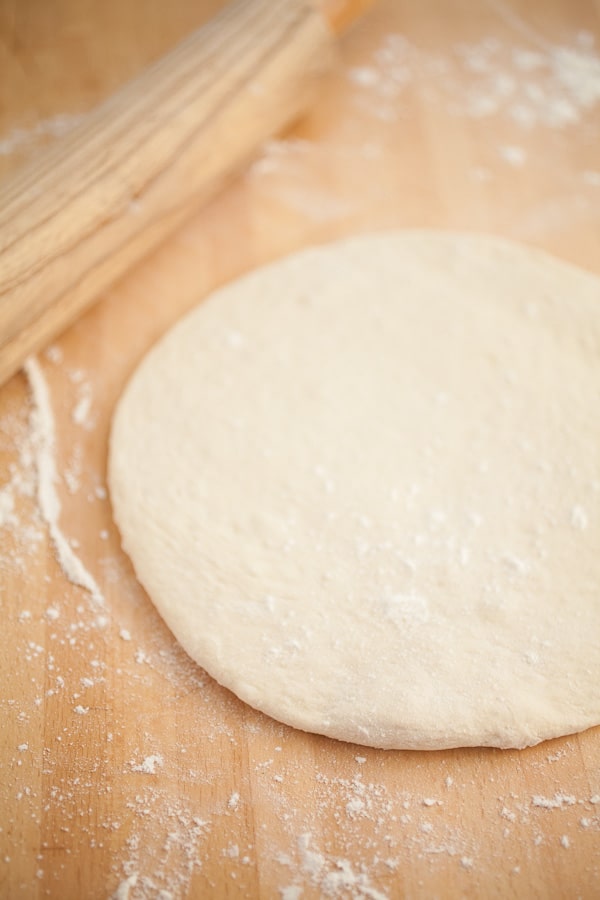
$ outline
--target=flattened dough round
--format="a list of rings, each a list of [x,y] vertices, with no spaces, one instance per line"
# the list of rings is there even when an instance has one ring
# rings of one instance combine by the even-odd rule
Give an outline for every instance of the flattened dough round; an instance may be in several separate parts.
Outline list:
[[[437,748],[472,745],[520,747],[600,723],[600,279],[541,253],[500,239],[453,233],[409,231],[363,236],[303,252],[262,268],[214,293],[163,338],[135,372],[117,408],[111,439],[110,484],[116,520],[137,575],[168,625],[192,658],[243,700],[287,724],[345,740],[385,748]]]

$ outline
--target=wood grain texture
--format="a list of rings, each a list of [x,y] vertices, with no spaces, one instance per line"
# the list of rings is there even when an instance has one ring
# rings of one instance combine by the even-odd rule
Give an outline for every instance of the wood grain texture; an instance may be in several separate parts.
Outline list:
[[[306,0],[288,0],[275,6],[266,0],[239,0],[85,117],[75,129],[34,159],[0,188],[0,382],[15,372],[28,354],[49,342],[104,290],[220,188],[234,170],[255,151],[259,143],[295,119],[315,97],[315,80],[331,62],[331,37],[318,10]]]
[[[110,415],[120,391],[141,356],[167,327],[220,283],[285,252],[351,232],[389,227],[432,226],[488,231],[532,243],[600,274],[600,106],[583,107],[557,77],[556,47],[568,47],[580,60],[599,56],[585,34],[600,36],[599,4],[580,0],[445,1],[383,0],[342,43],[340,61],[323,86],[318,103],[287,140],[272,142],[244,175],[102,298],[102,302],[65,333],[49,358],[40,354],[57,422],[62,527],[103,589],[106,607],[98,609],[60,573],[33,495],[9,487],[31,465],[18,455],[28,433],[29,398],[23,376],[14,377],[0,392],[0,488],[14,490],[14,517],[0,532],[0,604],[5,635],[0,647],[0,897],[107,898],[129,876],[138,875],[129,898],[188,897],[272,898],[285,888],[301,888],[303,900],[326,895],[403,898],[596,898],[600,876],[600,794],[600,728],[519,752],[475,750],[422,753],[381,752],[338,743],[285,728],[242,705],[185,658],[137,584],[119,543],[103,488]],[[0,144],[15,151],[0,158],[6,170],[52,137],[47,122],[64,113],[81,112],[192,29],[207,10],[203,3],[82,3],[0,2],[4,105]],[[549,101],[568,99],[574,104],[576,121],[556,128],[543,120]],[[542,88],[548,104],[530,104],[530,123],[520,125],[513,112],[533,91]],[[521,51],[540,54],[540,69],[527,71],[516,64]],[[497,98],[495,111],[475,116],[480,97]]]

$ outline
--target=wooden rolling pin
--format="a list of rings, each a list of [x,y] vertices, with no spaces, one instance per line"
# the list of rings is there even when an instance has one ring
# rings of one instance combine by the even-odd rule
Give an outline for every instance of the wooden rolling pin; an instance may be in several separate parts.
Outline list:
[[[16,172],[0,189],[0,384],[19,369],[26,356],[47,344],[79,316],[109,285],[166,237],[250,157],[262,141],[298,117],[314,98],[317,79],[332,61],[333,34],[343,28],[370,4],[364,0],[273,0],[235,0],[203,28],[85,117],[81,125]]]

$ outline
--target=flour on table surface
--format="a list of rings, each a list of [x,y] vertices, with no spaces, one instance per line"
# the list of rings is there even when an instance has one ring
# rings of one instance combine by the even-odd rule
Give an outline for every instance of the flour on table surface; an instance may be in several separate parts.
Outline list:
[[[0,136],[0,156],[10,156],[29,152],[50,139],[60,138],[68,133],[84,119],[83,114],[71,114],[63,113],[40,121],[31,127],[16,127]]]
[[[134,873],[122,881],[112,895],[110,900],[129,900],[131,891],[137,883],[138,879],[138,874]]]
[[[78,399],[73,407],[71,415],[72,421],[76,424],[84,427],[88,429],[92,426],[90,415],[92,404],[91,386],[87,383],[81,386]]]
[[[588,185],[594,187],[600,187],[600,171],[589,170],[585,170],[582,174],[582,180]]]
[[[319,227],[328,222],[363,223],[365,210],[370,210],[375,221],[381,213],[381,197],[399,190],[382,160],[397,146],[404,165],[403,122],[414,114],[415,100],[432,116],[456,117],[481,133],[473,148],[476,157],[465,161],[463,170],[456,159],[452,178],[466,181],[466,189],[492,182],[499,176],[519,181],[535,162],[546,174],[553,193],[545,203],[530,201],[519,186],[515,196],[521,195],[520,205],[502,228],[523,239],[538,238],[583,222],[596,223],[599,208],[590,192],[600,186],[594,150],[600,140],[598,113],[600,106],[600,53],[592,35],[584,31],[565,44],[539,40],[535,34],[513,28],[501,38],[492,33],[474,42],[455,42],[438,49],[413,42],[400,32],[385,34],[356,60],[350,57],[341,71],[347,85],[338,111],[339,123],[318,142],[302,139],[268,140],[244,178],[258,200],[275,217],[282,210]],[[579,126],[587,133],[579,172],[565,166],[563,156]],[[337,159],[355,174],[346,188],[341,184],[331,189],[331,173]],[[536,145],[543,133],[552,136],[542,157]]]
[[[81,483],[83,464],[83,446],[76,440],[70,450],[69,456],[63,468],[63,477],[67,491],[71,494],[75,494],[81,489]]]
[[[54,365],[60,365],[64,360],[64,354],[62,348],[56,344],[52,344],[43,351],[43,355],[46,360]]]
[[[92,384],[83,368],[75,368],[67,371],[67,375],[68,379],[74,387],[76,396],[71,411],[71,419],[74,424],[80,426],[89,431],[95,426],[94,418],[92,413],[93,399],[93,395]]]
[[[154,775],[160,769],[164,766],[164,757],[160,754],[152,754],[145,757],[141,763],[131,762],[131,771]]]
[[[372,750],[356,759],[356,748],[335,745],[336,761],[298,744],[294,733],[248,710],[232,731],[226,720],[227,703],[220,690],[188,660],[157,619],[155,633],[141,646],[133,639],[121,646],[129,654],[141,649],[150,663],[139,674],[135,665],[127,670],[131,709],[147,690],[148,673],[170,703],[186,703],[182,718],[186,725],[175,738],[160,729],[160,716],[147,715],[133,729],[130,709],[111,716],[111,730],[89,744],[89,758],[76,755],[73,769],[61,767],[61,743],[76,747],[87,729],[95,733],[111,694],[83,707],[89,709],[43,750],[43,771],[50,786],[48,805],[60,822],[61,838],[72,851],[82,844],[90,853],[101,853],[110,845],[112,875],[106,885],[106,894],[137,900],[188,897],[191,881],[201,890],[210,890],[204,874],[209,864],[214,875],[215,853],[223,876],[244,884],[245,873],[259,852],[245,818],[256,803],[271,811],[279,826],[261,839],[260,860],[282,897],[301,897],[306,888],[324,897],[381,900],[396,896],[396,874],[419,860],[432,874],[444,870],[449,862],[470,879],[479,871],[483,841],[494,848],[493,864],[524,868],[534,864],[536,847],[546,844],[549,825],[558,816],[558,841],[567,834],[570,852],[576,852],[584,839],[598,837],[600,825],[596,811],[600,798],[586,790],[585,776],[573,781],[556,769],[563,764],[567,774],[575,744],[567,742],[559,760],[534,764],[531,777],[561,779],[566,788],[546,797],[552,807],[533,805],[538,795],[498,794],[498,811],[510,808],[511,816],[494,815],[493,804],[487,806],[475,828],[465,820],[465,805],[490,789],[495,769],[490,764],[478,775],[458,760],[448,759],[434,782],[413,772],[410,782],[421,781],[421,793],[403,786],[402,766],[396,779],[382,775],[380,754]],[[119,663],[99,661],[87,647],[95,632],[90,606],[84,605],[78,614],[80,639],[74,649],[84,663],[86,691],[102,692]],[[38,790],[33,773],[22,765],[12,787],[7,823],[21,812],[39,816]],[[54,677],[51,701],[73,696],[82,689],[67,669],[59,669],[50,653],[48,675]],[[95,782],[95,770],[113,771],[118,759],[112,751],[117,739],[136,783]],[[214,752],[215,746],[229,746],[232,753],[249,752],[251,765],[231,791],[231,759]],[[16,719],[24,735],[30,722],[36,728],[37,705],[24,709],[18,701],[8,702],[2,713]],[[50,645],[70,638],[70,617],[60,616],[48,619]],[[19,740],[14,749],[14,759],[38,761],[31,740]],[[22,622],[23,636],[37,627],[37,614],[30,609]],[[521,823],[517,846],[503,827]],[[321,831],[323,820],[336,823],[327,840]],[[180,788],[174,793],[168,774],[177,769]],[[143,729],[149,753],[139,749],[139,728]],[[93,809],[83,816],[94,788]]]
[[[30,822],[50,829],[52,844],[40,850],[58,859],[54,893],[60,893],[62,864],[69,868],[82,849],[107,861],[106,897],[114,888],[118,900],[183,900],[193,880],[210,897],[211,884],[203,875],[219,856],[222,874],[238,885],[259,853],[244,825],[257,788],[265,809],[276,810],[279,824],[260,848],[261,862],[272,870],[282,900],[297,900],[332,873],[342,898],[367,896],[354,881],[362,874],[383,896],[397,897],[397,878],[418,860],[428,874],[444,871],[449,862],[457,867],[466,894],[487,858],[499,873],[512,865],[515,877],[539,866],[540,847],[562,852],[560,841],[565,834],[570,842],[566,857],[579,852],[582,869],[599,879],[598,855],[600,783],[575,775],[580,754],[575,741],[557,741],[558,750],[528,754],[528,772],[538,782],[527,791],[498,786],[496,807],[493,769],[470,770],[465,760],[448,761],[445,776],[433,784],[427,768],[408,774],[408,765],[386,774],[376,752],[353,759],[353,749],[336,747],[336,767],[328,767],[329,753],[307,751],[284,731],[277,733],[278,753],[250,751],[252,766],[280,757],[288,757],[231,785],[231,761],[215,758],[214,748],[230,744],[239,754],[273,740],[273,726],[257,713],[245,714],[244,724],[232,726],[231,709],[240,710],[179,650],[157,619],[144,637],[129,611],[148,611],[145,600],[118,554],[99,546],[100,582],[111,595],[112,628],[99,629],[90,604],[78,605],[73,588],[50,606],[28,586],[27,577],[48,530],[34,503],[37,485],[34,448],[28,418],[22,414],[1,420],[0,445],[15,458],[0,489],[0,526],[11,547],[0,559],[1,575],[22,574],[24,590],[17,603],[18,652],[35,692],[27,703],[6,693],[0,701],[1,714],[17,724],[14,767],[0,787],[4,830]],[[435,108],[486,129],[491,116],[510,126],[489,157],[473,161],[472,181],[484,185],[494,179],[497,164],[515,180],[538,159],[526,142],[533,129],[564,136],[593,126],[596,46],[587,36],[563,46],[575,56],[556,61],[558,47],[516,30],[513,43],[488,38],[437,52],[395,35],[382,36],[373,53],[347,66],[348,105],[383,130],[403,122],[409,91],[420,91]],[[375,191],[385,142],[374,128],[349,148],[341,141],[324,148],[314,141],[271,141],[247,177],[255,189],[312,225],[345,220],[365,203],[349,190],[344,198],[319,184],[318,170],[339,156],[355,156],[363,192]],[[0,155],[22,155],[77,124],[79,117],[58,116],[30,129],[15,129],[0,136]],[[89,487],[89,465],[78,437],[86,430],[82,408],[74,420],[75,440],[57,466],[69,496],[78,500]],[[151,683],[156,693],[169,692],[169,700],[190,723],[173,743],[148,714],[137,716]],[[597,161],[590,158],[572,180],[554,161],[556,185],[583,192],[595,204],[600,178]],[[161,754],[166,764],[157,774],[133,773],[129,786],[110,785],[111,773],[146,760],[142,747]],[[586,212],[566,198],[541,211],[536,228],[561,225]],[[112,708],[103,691],[113,678],[119,685],[127,678],[132,700],[125,711]],[[455,829],[443,828],[423,800],[443,795]],[[44,706],[55,722],[65,710],[64,724],[38,750]],[[321,840],[322,817],[329,815],[337,824],[343,844],[334,846]],[[527,154],[522,166],[502,158],[500,146],[520,147]],[[80,690],[94,696],[86,715],[72,714]],[[56,344],[43,354],[51,365],[62,366],[66,353]],[[468,791],[482,816],[475,824],[464,819]],[[504,766],[505,777],[516,786],[523,763]],[[13,840],[0,869],[19,859],[20,847]],[[74,768],[61,767],[61,747],[71,745]],[[239,808],[218,819],[233,792],[240,796]],[[68,648],[77,678],[66,660],[60,663],[54,647]],[[51,786],[49,795],[35,783],[39,769]],[[106,640],[123,649],[123,657],[106,654]],[[88,759],[81,757],[79,740],[89,734]],[[582,516],[565,509],[565,515],[581,531]],[[182,786],[174,790],[170,773],[182,769]],[[300,188],[281,190],[291,173]],[[319,815],[311,812],[313,775]],[[40,675],[34,667],[46,654],[46,670]],[[219,808],[210,806],[213,790],[221,796]],[[404,789],[407,781],[421,785],[418,792]],[[70,411],[79,403],[75,381]],[[557,796],[576,797],[576,804],[556,800]],[[131,735],[134,723],[148,735]],[[364,771],[364,791],[354,776]],[[38,891],[37,865],[30,878]],[[583,80],[593,87],[584,100]],[[142,667],[133,661],[138,654],[147,660]],[[192,707],[184,705],[186,695],[196,698]],[[232,830],[220,837],[224,821]],[[352,876],[339,868],[346,860]],[[98,784],[98,770],[108,776]],[[238,856],[226,851],[235,844]],[[87,682],[79,684],[79,668]]]
[[[238,791],[232,793],[227,803],[227,808],[234,811],[238,809],[240,802],[240,795]]]
[[[515,145],[507,145],[499,147],[499,152],[502,158],[509,164],[513,166],[521,166],[526,162],[527,155],[523,148]]]
[[[538,807],[546,809],[560,809],[564,807],[573,805],[577,802],[575,796],[557,793],[551,798],[549,798],[537,795],[532,798],[532,805]]]
[[[98,584],[79,558],[73,551],[59,524],[61,507],[56,488],[57,482],[55,424],[46,381],[41,368],[36,359],[30,357],[25,364],[25,370],[29,382],[33,404],[31,418],[37,477],[37,493],[41,515],[46,522],[59,564],[65,575],[71,582],[85,589],[95,603],[102,605],[104,600]]]
[[[442,52],[435,53],[412,43],[400,33],[386,35],[365,64],[348,70],[348,78],[355,90],[357,105],[382,121],[393,121],[404,114],[401,98],[408,89],[415,86],[430,100],[442,102],[448,114],[478,119],[504,115],[521,129],[542,128],[561,129],[577,124],[600,103],[600,58],[591,34],[571,45],[555,45],[545,42],[539,47],[509,43],[492,35],[473,43],[457,43]]]
[[[55,818],[67,867],[79,852],[108,855],[110,870],[105,893],[136,900],[183,900],[192,882],[209,892],[208,870],[219,857],[222,875],[243,885],[245,873],[259,855],[281,897],[292,900],[310,889],[335,899],[396,897],[398,875],[417,861],[434,875],[452,864],[464,879],[475,879],[486,859],[499,869],[509,864],[523,872],[536,864],[538,848],[551,845],[568,854],[588,853],[586,867],[600,877],[593,848],[600,832],[598,784],[591,789],[585,776],[573,776],[570,761],[580,753],[574,741],[565,740],[554,750],[529,758],[530,777],[538,779],[538,793],[498,793],[496,804],[488,801],[476,825],[464,820],[468,793],[476,807],[493,788],[494,766],[472,772],[465,761],[448,759],[434,781],[417,770],[408,779],[402,765],[394,778],[380,769],[383,757],[373,750],[359,755],[352,746],[335,745],[336,762],[297,743],[295,734],[255,713],[244,711],[187,658],[150,610],[119,556],[101,559],[102,583],[118,587],[122,603],[106,612],[118,620],[98,628],[97,610],[76,600],[49,603],[27,592],[17,602],[19,656],[30,667],[45,659],[45,671],[28,670],[35,692],[31,703],[4,697],[0,709],[17,727],[12,775],[0,788],[7,827],[29,819],[41,825],[39,768],[50,788],[44,791],[46,814]],[[26,522],[17,508],[19,501],[36,499],[35,441],[26,416],[2,421],[2,439],[9,450],[16,442],[15,463],[9,480],[16,499],[16,521],[6,527],[21,539],[22,532],[33,529],[36,538],[26,540],[27,560],[47,531],[35,508]],[[134,711],[149,689],[149,679],[181,712],[183,727],[173,741],[150,710],[140,720]],[[258,850],[245,819],[257,798],[279,823]],[[250,755],[251,771],[231,785],[232,761],[213,750],[225,746]],[[38,737],[44,706],[51,717],[66,709],[63,729],[39,748]],[[127,677],[130,703],[123,711],[111,708],[112,682],[121,683]],[[152,622],[150,633],[141,638],[128,615],[128,607],[144,609],[144,620]],[[112,785],[110,775],[120,767],[130,770],[132,782]],[[322,821],[335,822],[336,841],[321,837]],[[123,648],[123,658],[106,656],[105,639]],[[59,662],[54,647],[68,648],[74,666]],[[75,764],[67,770],[61,762],[61,747],[70,748]],[[170,777],[175,770],[181,782],[175,793]],[[87,734],[86,756],[77,751]],[[14,860],[21,851],[13,845],[9,857]],[[138,654],[146,660],[142,667],[133,662]],[[106,499],[100,482],[98,495],[94,501]],[[98,786],[98,770],[109,776]],[[271,752],[255,749],[270,744]]]
[[[139,882],[139,897],[151,897],[158,886],[177,894],[184,886],[160,880],[165,871],[144,849],[153,838],[160,845],[166,830],[171,831],[170,817],[162,812],[170,802],[166,780],[175,767],[189,780],[179,799],[186,823],[193,813],[205,822],[195,850],[196,860],[190,877],[200,885],[209,866],[214,866],[215,851],[207,849],[219,834],[217,849],[222,873],[243,885],[248,860],[260,854],[261,865],[275,867],[276,883],[283,898],[314,889],[322,895],[364,897],[371,890],[392,898],[397,887],[394,877],[416,861],[431,873],[453,867],[458,877],[474,884],[490,864],[490,845],[493,865],[519,878],[534,867],[541,847],[557,846],[563,833],[570,839],[569,854],[583,854],[597,836],[598,824],[585,775],[574,776],[571,767],[578,751],[575,741],[566,740],[527,756],[532,788],[518,792],[493,784],[498,771],[490,760],[485,775],[465,771],[464,761],[446,765],[435,783],[420,778],[420,792],[407,789],[404,765],[398,767],[395,777],[382,775],[379,753],[335,746],[336,765],[328,766],[328,754],[311,762],[309,778],[300,742],[289,757],[286,729],[272,733],[274,725],[247,711],[242,732],[228,734],[233,747],[252,746],[247,773],[241,778],[216,762],[208,777],[200,761],[203,747],[226,738],[214,722],[207,731],[200,716],[194,723],[198,731],[169,748],[152,733],[145,745],[162,754],[166,765],[153,779],[144,778],[131,808],[139,840],[127,845],[126,866],[116,866],[115,875],[121,877],[129,871],[144,872],[155,886]],[[507,541],[494,557],[498,570],[515,584],[531,576],[532,558]],[[422,595],[408,591],[397,597],[392,593],[383,597],[383,609],[418,626],[427,610]],[[254,803],[266,808],[281,826],[258,851],[244,824]],[[574,507],[582,506],[591,522],[591,500],[575,491],[561,506],[559,519],[578,541],[587,534]],[[128,628],[130,639],[123,646],[132,657],[146,660],[138,677],[157,672],[165,661],[154,648],[140,643],[137,632]],[[447,542],[447,511],[436,505],[418,535]],[[219,787],[219,803],[191,802],[189,794],[198,780],[209,777]],[[337,475],[323,463],[311,473],[323,498],[335,497]],[[356,557],[372,552],[373,517],[358,509],[352,512],[363,532]],[[238,330],[232,341],[230,330],[222,337],[230,353],[248,352],[248,335]],[[475,502],[467,515],[471,535],[479,535],[489,524]],[[482,787],[488,797],[476,823],[463,819],[468,791],[477,810]],[[215,689],[207,679],[194,690],[203,715],[206,710],[203,699]],[[281,601],[273,591],[261,599],[265,610],[274,616]],[[518,450],[535,464],[547,462],[546,454],[534,454],[524,441]],[[168,684],[184,686],[195,671],[192,666],[186,674],[173,671]],[[533,642],[529,664],[535,668],[547,647]],[[506,371],[506,398],[514,397],[515,372]],[[436,409],[453,403],[452,392],[445,390],[445,396],[435,396]],[[414,504],[424,486],[414,483],[404,499]],[[322,821],[334,823],[335,839],[322,837]],[[461,546],[450,541],[444,549],[465,561]],[[129,756],[137,766],[145,754],[138,750]],[[402,562],[410,573],[412,560],[407,553]],[[255,752],[263,738],[272,748]],[[390,502],[399,502],[399,495],[390,487]],[[162,810],[151,827],[150,815],[155,810]],[[416,540],[414,551],[426,545]]]
[[[22,499],[32,499],[36,492],[36,477],[34,444],[28,414],[24,411],[4,420],[0,429],[1,450],[8,453],[12,451],[15,458],[9,464],[6,478],[0,488],[0,529],[5,537],[10,534],[15,540],[16,546],[0,559],[1,568],[11,568],[24,569],[28,555],[33,554],[43,539],[44,531],[43,523],[36,511],[29,519],[23,519],[19,513],[19,506]]]

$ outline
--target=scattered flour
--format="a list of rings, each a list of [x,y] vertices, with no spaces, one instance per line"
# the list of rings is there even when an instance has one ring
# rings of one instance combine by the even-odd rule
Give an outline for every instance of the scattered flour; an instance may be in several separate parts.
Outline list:
[[[44,356],[47,361],[55,365],[59,365],[63,362],[64,358],[64,354],[62,349],[59,345],[53,344],[46,348],[44,352]]]
[[[136,886],[138,879],[138,874],[134,873],[122,881],[112,895],[111,900],[129,900],[131,889]]]
[[[408,87],[416,85],[426,98],[444,102],[448,114],[477,119],[503,115],[522,129],[541,128],[562,129],[577,124],[600,103],[600,59],[592,40],[581,40],[570,46],[544,43],[535,49],[506,43],[493,35],[473,43],[457,43],[441,54],[434,54],[411,43],[402,34],[387,34],[374,52],[370,60],[347,71],[348,78],[356,90],[356,103],[364,111],[384,121],[394,121],[405,114],[399,98]]]
[[[230,744],[240,753],[243,744],[221,713],[234,704],[191,663],[157,624],[150,646],[132,647],[132,665],[114,674],[128,678],[132,696],[132,708],[114,717],[94,759],[77,759],[74,773],[63,776],[52,745],[44,748],[44,776],[52,785],[49,802],[67,844],[73,834],[101,852],[103,836],[123,835],[112,870],[117,887],[111,900],[176,900],[189,894],[190,883],[215,856],[216,827],[221,815],[229,830],[216,852],[231,877],[238,877],[256,851],[243,841],[246,802],[257,790],[280,824],[260,854],[285,868],[279,879],[281,900],[299,900],[309,886],[324,897],[380,900],[398,895],[398,883],[388,879],[419,860],[431,867],[451,858],[465,879],[472,878],[482,845],[494,842],[498,869],[506,865],[503,841],[515,833],[517,823],[534,847],[544,844],[543,824],[549,819],[572,831],[557,840],[573,853],[597,825],[597,816],[581,816],[580,805],[600,804],[600,794],[556,792],[553,796],[501,797],[499,818],[490,804],[485,836],[473,832],[461,820],[464,772],[458,759],[440,785],[426,784],[420,796],[403,791],[403,777],[368,780],[380,757],[352,757],[365,776],[337,777],[318,769],[307,804],[304,787],[298,792],[298,775],[313,771],[313,755],[282,764],[273,776],[271,765],[256,764],[255,784],[244,778],[226,802],[210,805],[220,779],[230,784],[230,761],[214,753]],[[401,34],[383,37],[371,58],[348,70],[353,104],[384,123],[403,118],[403,95],[409,85],[443,106],[445,113],[480,120],[501,115],[519,131],[495,151],[509,166],[522,167],[529,159],[520,137],[532,128],[565,130],[581,124],[600,101],[600,63],[592,41],[574,42],[572,46],[537,45],[513,46],[491,37],[471,44],[457,45],[437,56],[408,42]],[[19,439],[19,460],[0,489],[0,528],[17,529],[21,543],[33,551],[43,539],[47,524],[57,558],[68,578],[101,602],[100,590],[59,528],[60,505],[56,491],[54,422],[46,382],[36,360],[29,360],[27,370],[34,407],[30,426]],[[38,609],[30,597],[18,618],[24,634],[41,623],[49,635],[46,650],[36,637],[23,643],[22,656],[27,662],[46,652],[47,671],[31,707],[6,705],[21,729],[33,724],[45,690],[53,703],[72,690],[101,690],[111,663],[95,657],[92,647],[96,623],[83,608],[72,614],[64,604]],[[137,685],[143,699],[150,678],[173,689],[172,703],[182,704],[189,692],[199,698],[187,732],[178,736],[177,751],[167,749],[170,736],[146,738],[161,751],[141,759],[130,728]],[[303,172],[320,147],[308,141],[271,141],[252,169],[251,177]],[[157,776],[153,779],[132,778],[136,788],[119,796],[128,814],[121,819],[114,814],[111,784],[98,788],[93,772],[114,762],[104,754],[117,743],[125,745],[130,771]],[[40,139],[70,130],[80,118],[64,116],[43,122],[30,131],[17,129],[0,140],[0,154],[22,153]],[[345,215],[347,204],[316,190],[303,191],[304,182],[284,199],[320,221]],[[83,371],[74,369],[69,379],[77,390],[70,420],[82,428],[91,427],[91,396]],[[144,602],[137,585],[114,558],[101,561],[106,581],[118,583],[120,595],[135,604]],[[93,675],[72,683],[70,670],[59,671],[51,646],[64,642]],[[75,443],[63,475],[70,494],[81,488],[83,447]],[[78,730],[102,722],[103,711],[65,700]],[[271,740],[275,725],[250,712],[243,729],[246,738]],[[10,811],[21,806],[32,819],[38,814],[35,787],[21,783]],[[20,499],[37,495],[42,519],[35,510],[27,524],[19,520]],[[341,849],[326,846],[320,831],[322,819],[336,823]],[[600,172],[593,168],[581,173],[581,183],[591,192],[600,187]],[[177,797],[163,779],[176,762],[181,780]],[[574,529],[587,527],[587,510],[575,506],[570,514]],[[381,149],[369,139],[360,150],[375,166]],[[35,743],[30,739],[15,745],[25,767]],[[48,362],[59,366],[65,357],[57,345],[44,353]],[[72,740],[67,717],[64,731],[55,735],[58,749]],[[91,823],[83,824],[91,790],[95,792]],[[446,786],[444,809],[430,795]],[[114,630],[126,643],[134,640],[128,628]],[[557,769],[570,753],[563,749],[553,757]],[[456,825],[442,824],[441,816],[452,816],[459,809]],[[487,181],[491,172],[479,166],[476,180]],[[96,488],[95,498],[106,500],[105,488]],[[283,743],[286,732],[281,728],[276,738]],[[189,758],[189,771],[180,761]]]
[[[29,150],[46,139],[64,136],[83,120],[84,116],[80,114],[60,114],[53,117],[40,121],[30,128],[16,127],[0,138],[0,156],[9,156],[22,153]]]
[[[131,763],[131,767],[132,771],[147,774],[157,774],[157,769],[162,768],[164,764],[164,760],[162,754],[153,754],[144,758],[143,762],[139,764]]]
[[[229,798],[227,805],[228,809],[234,811],[238,809],[240,802],[240,796],[239,792],[233,792]]]
[[[79,490],[81,486],[81,480],[83,464],[83,448],[79,442],[75,442],[72,448],[69,460],[63,470],[63,476],[67,489],[70,494],[76,494]]]
[[[88,385],[88,390],[81,395],[73,408],[71,416],[74,423],[81,426],[90,427],[89,415],[91,407],[92,399],[90,390]]]
[[[527,158],[527,154],[522,147],[511,145],[506,145],[499,148],[500,155],[507,163],[513,166],[523,166]]]
[[[534,807],[538,807],[546,809],[559,809],[564,807],[573,805],[577,802],[575,796],[560,793],[556,793],[552,798],[548,798],[537,795],[533,797],[532,804]]]
[[[61,530],[59,523],[61,507],[56,489],[57,475],[55,458],[56,450],[54,419],[46,381],[38,361],[30,356],[24,367],[29,383],[33,405],[31,414],[32,440],[36,460],[37,476],[37,493],[41,515],[47,525],[60,567],[70,582],[83,588],[88,591],[93,601],[99,604],[104,604],[104,598],[95,580],[74,552],[70,543]]]
[[[300,900],[303,893],[303,888],[298,885],[292,885],[282,888],[280,888],[279,892],[282,900]]]
[[[309,831],[299,836],[297,843],[300,860],[301,870],[309,879],[312,884],[318,887],[322,895],[328,897],[339,897],[348,896],[369,898],[369,900],[387,900],[388,895],[378,890],[373,887],[367,874],[363,871],[356,873],[347,859],[340,858],[333,861],[329,860],[317,849],[311,848],[312,836]]]
[[[0,487],[0,531],[5,531],[3,538],[12,536],[17,546],[5,551],[0,559],[0,567],[26,570],[28,556],[33,553],[45,537],[43,523],[37,510],[25,517],[21,515],[20,508],[22,500],[35,497],[37,484],[34,447],[29,421],[16,417],[9,423],[3,423],[0,432],[5,439],[11,434],[17,454],[17,461],[9,464],[7,481]]]

